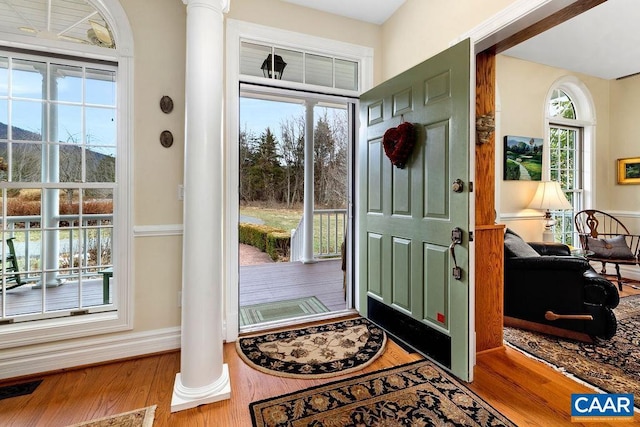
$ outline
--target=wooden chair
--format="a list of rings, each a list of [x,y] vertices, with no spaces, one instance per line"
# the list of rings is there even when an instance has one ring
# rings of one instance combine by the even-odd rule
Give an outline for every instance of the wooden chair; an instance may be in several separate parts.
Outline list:
[[[574,220],[579,237],[581,248],[595,253],[587,256],[589,260],[601,262],[602,266],[601,274],[606,274],[606,263],[615,264],[618,287],[621,291],[623,282],[620,272],[620,265],[640,265],[640,235],[633,235],[622,222],[613,216],[602,211],[591,209],[576,212]]]
[[[4,261],[6,265],[5,268],[6,280],[6,285],[5,289],[8,290],[18,287],[26,283],[21,280],[19,272],[19,268],[18,261],[15,251],[14,243],[13,240],[16,239],[12,237],[6,240],[8,248],[8,254]],[[15,273],[13,274],[7,274],[9,273]],[[2,262],[0,259],[0,263]]]

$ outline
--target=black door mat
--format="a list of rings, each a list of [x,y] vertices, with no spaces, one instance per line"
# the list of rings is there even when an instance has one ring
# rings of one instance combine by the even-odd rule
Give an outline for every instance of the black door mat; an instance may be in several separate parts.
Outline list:
[[[25,395],[31,394],[41,384],[42,380],[37,380],[35,381],[27,382],[8,386],[0,387],[0,400]]]

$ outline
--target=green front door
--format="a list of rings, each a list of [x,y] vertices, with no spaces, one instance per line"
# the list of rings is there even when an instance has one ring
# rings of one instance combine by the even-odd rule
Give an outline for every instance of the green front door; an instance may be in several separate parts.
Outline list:
[[[400,339],[436,361],[463,380],[470,380],[469,281],[469,182],[470,48],[468,39],[361,95],[361,113],[362,137],[358,149],[360,196],[358,201],[360,309],[362,313]],[[385,154],[383,136],[388,129],[398,127],[402,122],[412,123],[417,132],[416,144],[405,168],[394,166]],[[455,228],[461,232],[461,243],[452,246],[452,233]]]

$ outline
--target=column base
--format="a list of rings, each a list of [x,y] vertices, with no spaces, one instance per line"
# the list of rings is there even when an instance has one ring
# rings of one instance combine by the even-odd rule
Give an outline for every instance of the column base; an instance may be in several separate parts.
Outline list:
[[[182,385],[180,372],[176,376],[170,410],[172,413],[223,400],[229,399],[231,395],[231,389],[228,365],[223,363],[221,377],[211,385],[197,389],[193,389],[187,388]]]
[[[57,287],[65,283],[66,281],[65,279],[55,278],[57,279],[52,279],[46,282],[45,286],[48,288]],[[33,289],[41,289],[43,284],[42,281],[38,281],[33,287]]]

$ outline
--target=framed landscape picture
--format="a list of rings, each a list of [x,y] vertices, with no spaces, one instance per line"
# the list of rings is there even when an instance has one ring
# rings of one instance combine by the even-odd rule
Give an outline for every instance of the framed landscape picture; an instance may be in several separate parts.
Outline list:
[[[508,135],[504,137],[504,180],[540,181],[542,173],[542,163],[543,139],[539,138]]]
[[[618,172],[618,178],[617,180],[618,184],[640,184],[640,157],[635,157],[633,158],[625,158],[617,160]]]

